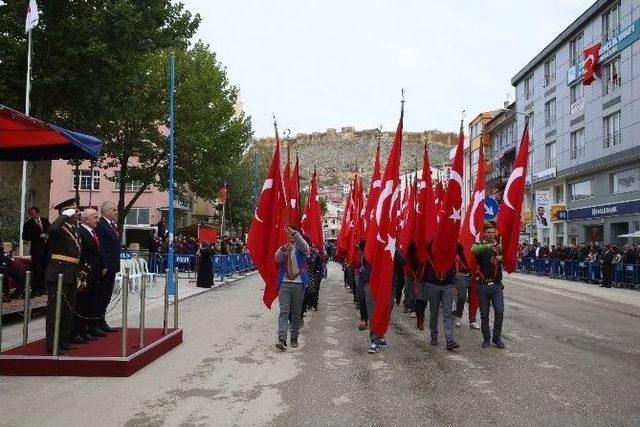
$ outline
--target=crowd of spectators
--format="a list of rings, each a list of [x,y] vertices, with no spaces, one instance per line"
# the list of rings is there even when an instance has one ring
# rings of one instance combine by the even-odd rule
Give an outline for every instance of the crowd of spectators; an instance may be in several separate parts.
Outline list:
[[[629,264],[640,264],[640,244],[626,244],[620,247],[616,245],[593,243],[584,243],[576,245],[562,246],[564,245],[551,245],[550,247],[542,245],[538,242],[532,243],[523,243],[520,245],[519,256],[522,258],[544,258],[562,260],[573,260],[581,262],[600,262],[608,248],[612,251],[614,256],[619,255],[618,259],[620,263]]]

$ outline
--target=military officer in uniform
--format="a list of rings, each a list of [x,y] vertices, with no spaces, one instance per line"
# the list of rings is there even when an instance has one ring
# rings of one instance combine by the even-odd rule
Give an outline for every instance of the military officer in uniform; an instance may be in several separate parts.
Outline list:
[[[51,254],[50,261],[47,267],[45,278],[48,296],[48,303],[46,313],[46,335],[47,351],[52,353],[54,340],[55,316],[57,297],[61,298],[60,332],[58,346],[59,351],[63,352],[71,347],[70,343],[74,317],[72,309],[75,304],[76,291],[78,284],[79,259],[81,252],[81,243],[77,228],[78,212],[74,207],[65,207],[61,215],[49,227],[49,247]],[[57,295],[57,283],[59,274],[63,274],[62,291],[62,296]]]

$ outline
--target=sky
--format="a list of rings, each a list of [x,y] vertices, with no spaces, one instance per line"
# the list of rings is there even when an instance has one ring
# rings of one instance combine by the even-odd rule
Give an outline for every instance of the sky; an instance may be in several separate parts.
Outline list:
[[[382,126],[384,130],[393,130],[398,122],[401,88],[405,89],[405,131],[430,130],[457,131],[462,111],[466,110],[467,122],[481,112],[501,108],[507,98],[514,100],[511,78],[565,28],[592,4],[595,0],[365,0],[182,0],[188,10],[201,15],[202,21],[196,37],[209,44],[221,64],[226,67],[230,81],[240,88],[245,113],[251,116],[255,137],[273,136],[272,114],[276,115],[280,129],[290,129],[291,135],[351,126],[357,129],[370,129]]]

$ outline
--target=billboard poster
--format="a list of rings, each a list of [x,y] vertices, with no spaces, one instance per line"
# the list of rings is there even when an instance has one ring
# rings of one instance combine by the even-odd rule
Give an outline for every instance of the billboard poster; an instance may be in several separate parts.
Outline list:
[[[535,220],[537,228],[549,228],[550,220],[550,190],[539,190],[535,192]]]

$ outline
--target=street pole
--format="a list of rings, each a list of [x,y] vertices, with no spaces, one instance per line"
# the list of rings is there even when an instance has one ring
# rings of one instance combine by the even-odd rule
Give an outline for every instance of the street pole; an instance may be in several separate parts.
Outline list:
[[[253,169],[253,183],[254,203],[254,207],[257,208],[258,198],[258,167],[257,154],[254,150]]]
[[[535,226],[534,207],[535,199],[533,185],[534,185],[533,180],[533,174],[534,158],[533,160],[534,148],[532,143],[529,155],[531,160],[530,171],[530,202],[531,220],[530,227],[531,225],[530,239],[530,243],[533,243],[534,239],[534,227]]]
[[[170,55],[170,89],[169,93],[170,113],[169,146],[170,144],[169,167],[169,201],[168,224],[169,236],[168,257],[169,293],[174,294],[176,287],[174,282],[175,278],[174,257],[174,173],[174,101],[175,79],[175,56],[172,52]]]
[[[19,221],[19,255],[24,256],[24,245],[22,237],[23,221],[26,208],[27,165],[28,163],[24,160],[22,164],[21,199]],[[30,116],[30,101],[31,79],[31,67],[32,45],[32,30],[28,30],[28,49],[27,68],[26,83],[25,106],[25,115]]]

